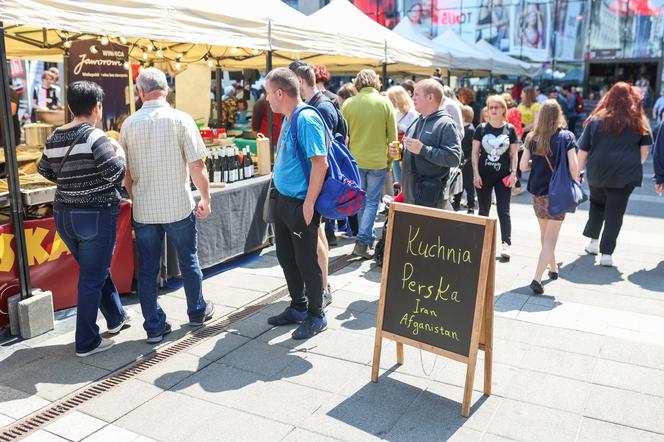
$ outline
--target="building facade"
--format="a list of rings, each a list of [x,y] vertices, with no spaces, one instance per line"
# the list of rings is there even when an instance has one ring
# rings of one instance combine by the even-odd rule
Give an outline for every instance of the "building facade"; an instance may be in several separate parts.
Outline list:
[[[649,82],[652,97],[659,92],[661,83],[664,30],[664,0],[353,0],[355,5],[373,19],[391,29],[409,25],[429,38],[434,38],[451,29],[473,44],[483,38],[511,56],[543,64],[543,71],[549,74],[552,80],[566,81],[583,85],[585,93],[598,92],[606,85],[619,80]],[[327,4],[328,0],[284,0],[303,12],[309,13]]]

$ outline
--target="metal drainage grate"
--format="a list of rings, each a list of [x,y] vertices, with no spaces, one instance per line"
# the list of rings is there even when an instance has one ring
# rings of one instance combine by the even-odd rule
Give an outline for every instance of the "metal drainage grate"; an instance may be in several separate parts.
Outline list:
[[[221,334],[233,324],[248,317],[269,306],[289,293],[287,287],[282,286],[251,304],[244,307],[240,310],[218,319],[192,332],[188,335],[151,353],[104,379],[82,389],[68,397],[60,400],[55,403],[0,430],[0,442],[11,442],[23,439],[30,434],[51,423],[84,403],[97,397],[122,383],[135,377],[141,373],[175,355],[182,352],[208,338]],[[329,273],[331,274],[358,260],[350,255],[344,255],[330,262]]]

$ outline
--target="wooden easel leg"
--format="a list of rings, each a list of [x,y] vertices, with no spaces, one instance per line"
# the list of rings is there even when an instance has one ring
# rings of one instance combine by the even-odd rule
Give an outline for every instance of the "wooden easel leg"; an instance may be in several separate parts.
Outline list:
[[[399,365],[403,365],[404,361],[404,347],[403,343],[399,342],[396,343],[397,357],[397,364]]]
[[[485,299],[484,324],[484,388],[483,390],[485,395],[491,395],[492,387],[492,373],[493,339],[494,305],[495,279],[495,259],[491,264]],[[495,240],[492,248],[495,257]]]
[[[475,368],[476,370],[477,354],[475,350],[475,354],[471,356],[468,363],[467,370],[462,406],[461,415],[464,417],[468,417],[470,413],[470,407],[472,398],[472,394],[474,382]]]
[[[380,361],[381,357],[382,343],[382,336],[381,331],[377,330],[375,338],[375,342],[373,358],[372,367],[372,374],[371,379],[373,383],[376,383],[378,380]]]

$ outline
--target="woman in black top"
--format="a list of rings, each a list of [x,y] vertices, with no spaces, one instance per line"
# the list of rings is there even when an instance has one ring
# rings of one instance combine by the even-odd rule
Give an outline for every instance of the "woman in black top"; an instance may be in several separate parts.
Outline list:
[[[487,105],[489,116],[489,121],[480,125],[474,133],[472,151],[473,181],[477,190],[477,194],[480,216],[488,216],[490,211],[492,190],[495,190],[498,216],[500,223],[502,244],[501,257],[506,260],[510,259],[511,233],[510,203],[511,199],[511,187],[515,184],[516,180],[518,153],[518,138],[514,126],[506,122],[507,106],[503,98],[497,95],[487,97]]]
[[[589,218],[582,235],[591,239],[585,250],[594,255],[601,253],[600,265],[613,266],[613,255],[629,197],[635,187],[641,186],[643,176],[642,165],[647,159],[649,147],[652,143],[652,136],[642,106],[643,97],[637,89],[627,83],[619,82],[614,85],[584,123],[584,130],[579,140],[579,167],[581,171],[587,164],[587,177],[590,190],[590,203]]]
[[[549,214],[549,184],[554,172],[561,164],[561,153],[566,152],[568,165],[571,176],[578,180],[578,167],[576,153],[576,141],[574,135],[569,131],[565,130],[566,126],[565,118],[559,105],[556,100],[547,100],[542,106],[532,132],[527,136],[519,169],[524,172],[531,168],[529,163],[532,159],[532,167],[527,186],[528,191],[532,194],[534,209],[540,228],[541,250],[533,279],[530,286],[534,292],[540,294],[544,292],[541,282],[544,271],[549,266],[549,277],[553,280],[558,279],[558,270],[555,255],[555,248],[565,214],[553,215]]]

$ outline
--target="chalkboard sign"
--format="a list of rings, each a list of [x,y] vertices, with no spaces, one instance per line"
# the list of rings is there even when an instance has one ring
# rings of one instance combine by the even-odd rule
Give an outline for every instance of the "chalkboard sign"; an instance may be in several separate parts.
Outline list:
[[[403,364],[403,344],[410,345],[467,363],[472,372],[467,379],[468,397],[464,394],[463,415],[468,416],[477,349],[485,350],[485,386],[485,392],[490,393],[494,273],[495,263],[495,220],[483,217],[457,214],[441,210],[403,204],[394,204],[390,209],[384,259],[372,378],[376,382],[383,336],[397,342],[397,363]]]
[[[392,225],[391,249],[389,259],[390,271],[386,282],[383,330],[440,348],[464,356],[469,355],[476,301],[485,225],[471,224],[439,218],[435,219],[415,213],[397,212]]]

